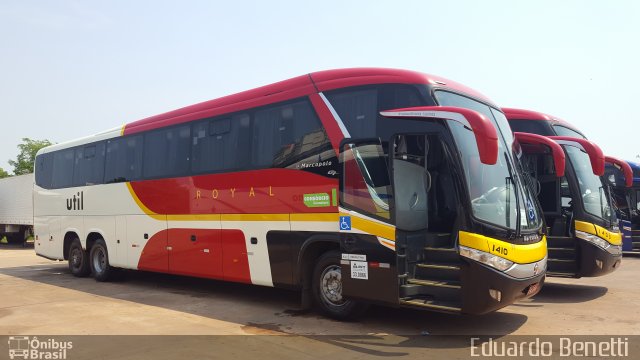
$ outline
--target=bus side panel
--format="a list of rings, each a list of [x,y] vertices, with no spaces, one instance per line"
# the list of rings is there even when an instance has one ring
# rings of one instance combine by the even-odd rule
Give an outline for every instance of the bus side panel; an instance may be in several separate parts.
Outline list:
[[[50,216],[47,221],[49,230],[49,234],[48,239],[49,242],[47,250],[46,256],[50,258],[62,260],[64,251],[63,247],[64,241],[64,235],[61,231],[61,216]]]
[[[122,257],[118,248],[116,233],[116,225],[115,216],[83,216],[84,224],[84,235],[80,235],[83,243],[86,247],[86,240],[91,233],[98,233],[105,242],[106,243],[108,252],[110,265],[117,267],[121,267],[126,266],[126,256]]]
[[[251,279],[252,284],[267,286],[273,286],[267,243],[267,231],[276,230],[290,231],[290,224],[287,216],[286,220],[276,221],[272,220],[269,215],[265,215],[263,220],[257,216],[243,221],[225,221],[223,215],[222,228],[230,230],[239,229],[243,235],[245,249],[250,271]],[[240,235],[236,232],[227,233],[223,232],[222,240],[223,252],[243,253]],[[225,260],[225,272],[227,263]]]
[[[169,272],[176,274],[221,279],[223,274],[222,263],[222,251],[220,237],[220,229],[169,228],[168,233],[169,259]]]
[[[168,261],[167,238],[167,222],[150,217],[146,215],[129,215],[126,217],[127,235],[126,242],[128,246],[128,263],[134,268],[142,270],[161,272],[169,272]]]
[[[341,266],[343,290],[343,295],[347,297],[381,303],[398,304],[399,298],[399,287],[397,269],[396,252],[380,244],[377,237],[373,235],[350,233],[340,233],[342,254]],[[358,259],[357,255],[365,255],[367,259]],[[364,264],[367,270],[361,270]],[[351,271],[356,269],[356,275]]]
[[[222,267],[223,277],[225,280],[244,283],[252,283],[251,273],[249,263],[249,257],[244,233],[240,230],[223,229],[220,234],[222,251]]]
[[[62,258],[63,256],[63,245],[65,236],[69,233],[75,233],[80,242],[86,250],[86,234],[84,230],[84,221],[83,216],[75,215],[71,215],[63,216],[59,217],[60,223],[60,235],[61,243],[56,245],[56,250],[54,251],[59,251],[58,255]]]
[[[50,237],[50,230],[49,217],[36,216],[34,219],[34,228],[35,246],[34,244],[36,254],[47,257],[51,257],[49,253],[50,243],[49,239]]]

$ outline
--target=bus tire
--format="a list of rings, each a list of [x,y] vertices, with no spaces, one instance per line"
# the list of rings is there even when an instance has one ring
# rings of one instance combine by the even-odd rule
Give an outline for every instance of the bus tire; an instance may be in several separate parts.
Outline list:
[[[103,239],[97,239],[92,247],[91,247],[89,260],[90,264],[91,272],[95,280],[102,282],[109,280],[114,270],[109,263],[108,252],[106,244]]]
[[[366,309],[366,305],[350,299],[344,299],[342,296],[342,286],[340,264],[340,253],[334,250],[324,253],[318,258],[314,269],[312,281],[312,291],[315,302],[321,312],[329,317],[340,320],[346,320],[353,319],[363,313]]]
[[[70,271],[74,276],[79,277],[85,277],[90,274],[91,270],[89,264],[89,253],[83,249],[79,239],[75,238],[69,248],[68,261],[68,266]]]

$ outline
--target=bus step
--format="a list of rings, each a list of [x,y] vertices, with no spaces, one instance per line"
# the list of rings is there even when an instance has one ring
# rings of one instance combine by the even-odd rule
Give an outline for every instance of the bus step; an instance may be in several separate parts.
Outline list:
[[[451,235],[450,233],[439,233],[435,234],[431,234],[429,243],[431,247],[438,248],[447,248],[452,246],[452,242]]]
[[[456,264],[442,264],[422,263],[418,263],[417,266],[421,268],[430,269],[439,269],[444,270],[459,271],[460,267]]]
[[[576,244],[575,238],[571,237],[570,237],[548,236],[547,241],[547,246],[553,248],[575,248]]]
[[[554,277],[574,278],[577,278],[577,273],[573,272],[557,272],[547,271],[546,274],[547,276]]]
[[[569,248],[549,247],[548,248],[548,254],[549,258],[560,259],[575,260],[576,256],[576,252],[574,247]]]
[[[409,297],[400,299],[400,304],[407,306],[424,308],[435,311],[450,313],[460,313],[462,309],[459,303],[446,302],[433,300],[429,298],[415,297]]]
[[[461,285],[458,281],[436,280],[413,279],[409,279],[407,283],[412,284],[424,286],[439,287],[455,289],[461,289]]]
[[[459,256],[457,250],[454,248],[444,247],[424,247],[424,258],[429,261],[434,262],[441,262],[454,263],[459,261]]]
[[[556,273],[577,274],[577,264],[575,259],[567,259],[549,258],[547,262],[548,270],[547,268],[548,274]]]
[[[415,270],[415,278],[427,280],[439,281],[442,280],[459,281],[459,276],[460,268],[459,263],[430,262],[428,263],[417,263]]]
[[[402,285],[400,290],[402,297],[430,296],[434,299],[450,301],[460,301],[461,297],[461,288],[460,283],[456,281],[438,280],[409,279],[406,285]]]

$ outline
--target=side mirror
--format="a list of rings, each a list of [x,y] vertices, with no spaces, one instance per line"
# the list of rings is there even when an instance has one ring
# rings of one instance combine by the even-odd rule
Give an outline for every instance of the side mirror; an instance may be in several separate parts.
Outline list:
[[[481,162],[488,165],[492,165],[496,164],[498,156],[498,139],[496,129],[492,121],[480,113],[473,110],[458,107],[444,106],[427,106],[423,107],[406,108],[383,111],[379,114],[388,118],[406,118],[428,120],[437,120],[456,121],[470,128],[474,133]]]
[[[528,144],[542,147],[544,153],[548,147],[551,151],[554,162],[554,165],[557,177],[564,177],[566,160],[564,151],[560,145],[554,141],[544,136],[529,133],[515,132],[514,135],[517,141],[522,144]]]
[[[594,175],[601,176],[604,174],[605,166],[605,158],[603,153],[599,146],[589,140],[578,138],[563,136],[549,136],[549,138],[563,145],[568,145],[572,146],[577,147],[583,150],[588,154]]]
[[[625,179],[625,183],[626,187],[631,187],[633,184],[633,172],[629,164],[625,161],[609,156],[605,156],[605,162],[612,164],[617,167],[623,172]]]

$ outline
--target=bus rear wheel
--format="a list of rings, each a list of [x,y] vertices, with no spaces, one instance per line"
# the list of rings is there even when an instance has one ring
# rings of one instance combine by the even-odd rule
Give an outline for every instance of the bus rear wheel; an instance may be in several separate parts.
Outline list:
[[[348,299],[342,297],[342,277],[339,259],[341,254],[337,251],[329,251],[320,256],[317,261],[314,270],[312,281],[312,290],[314,299],[316,304],[323,313],[328,316],[340,320],[345,320],[352,319],[362,314],[366,309],[367,305]]]
[[[95,280],[102,282],[109,280],[114,270],[109,263],[108,252],[106,244],[103,239],[98,239],[91,248],[89,257],[90,261],[90,268],[92,273]]]
[[[68,263],[69,269],[72,274],[77,277],[84,277],[90,274],[91,271],[89,265],[89,256],[88,252],[83,249],[79,239],[75,238],[72,243],[69,249],[68,259]]]

